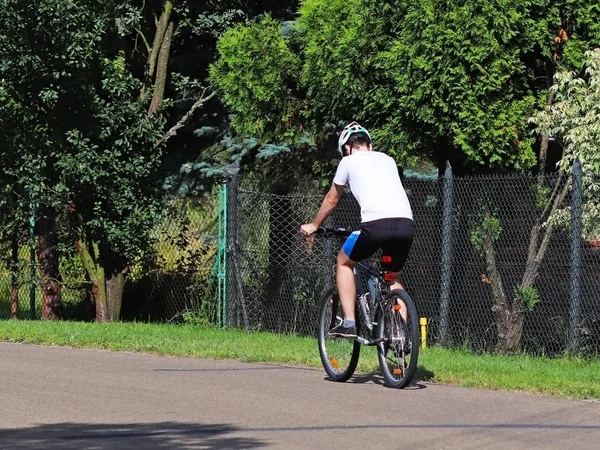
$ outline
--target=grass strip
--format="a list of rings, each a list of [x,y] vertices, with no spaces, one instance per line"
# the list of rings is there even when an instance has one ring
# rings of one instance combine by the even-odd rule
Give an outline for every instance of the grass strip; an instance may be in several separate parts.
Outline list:
[[[16,342],[150,353],[154,354],[202,358],[224,359],[293,365],[320,368],[321,364],[318,353],[316,339],[291,335],[280,335],[262,332],[249,333],[233,329],[222,329],[194,326],[146,324],[142,323],[114,323],[104,324],[72,322],[14,321],[0,321],[0,341]],[[547,358],[522,355],[508,356],[484,354],[480,355],[466,351],[432,347],[421,351],[419,362],[419,379],[457,386],[524,391],[540,394],[578,399],[600,399],[600,361],[596,359],[570,358]],[[375,348],[362,348],[358,372],[369,373],[378,370]]]

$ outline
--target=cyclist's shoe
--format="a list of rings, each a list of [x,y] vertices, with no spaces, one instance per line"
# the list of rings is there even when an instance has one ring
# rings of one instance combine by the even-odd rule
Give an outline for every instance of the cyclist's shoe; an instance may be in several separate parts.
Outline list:
[[[357,338],[357,330],[356,326],[345,327],[341,321],[340,323],[329,330],[329,335],[333,337]]]

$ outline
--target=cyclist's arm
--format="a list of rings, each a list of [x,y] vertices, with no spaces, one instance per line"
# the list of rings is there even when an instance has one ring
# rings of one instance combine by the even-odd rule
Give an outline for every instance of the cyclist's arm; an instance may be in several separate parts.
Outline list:
[[[344,186],[333,183],[329,191],[325,196],[323,200],[320,208],[318,212],[312,222],[315,228],[319,228],[332,211],[334,210],[338,203],[344,191]]]

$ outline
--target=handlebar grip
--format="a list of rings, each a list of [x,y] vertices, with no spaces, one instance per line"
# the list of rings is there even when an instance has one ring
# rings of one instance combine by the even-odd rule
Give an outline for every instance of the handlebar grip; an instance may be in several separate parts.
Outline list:
[[[319,235],[334,235],[346,237],[350,235],[351,231],[341,227],[336,229],[324,227],[320,227],[319,229],[318,227],[316,234]]]

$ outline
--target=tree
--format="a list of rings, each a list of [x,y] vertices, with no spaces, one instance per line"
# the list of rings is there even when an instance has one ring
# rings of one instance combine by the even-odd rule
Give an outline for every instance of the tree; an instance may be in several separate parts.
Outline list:
[[[544,0],[485,0],[453,3],[437,0],[381,3],[368,0],[336,1],[306,0],[300,7],[297,23],[289,37],[278,36],[273,32],[274,24],[251,23],[222,38],[221,49],[228,51],[215,66],[219,79],[238,76],[240,80],[254,78],[253,83],[228,85],[215,81],[235,116],[243,116],[246,124],[268,120],[315,132],[323,130],[323,126],[357,118],[372,128],[376,143],[404,163],[416,163],[415,158],[426,158],[432,161],[454,159],[455,165],[464,164],[482,167],[508,167],[527,169],[535,163],[533,140],[529,135],[526,120],[536,104],[535,75],[526,62],[547,39],[545,23],[533,15]],[[249,61],[257,55],[255,49],[263,49],[261,31],[272,38],[267,44],[280,55],[285,53],[287,61],[300,61],[287,66],[288,73],[283,73],[276,62],[267,72],[279,75],[261,79],[262,68],[253,68]],[[289,120],[293,105],[302,105],[302,120]],[[250,101],[262,92],[274,93],[257,104]],[[234,123],[242,133],[252,128]],[[242,74],[242,61],[249,65]],[[300,63],[300,78],[296,68]]]
[[[179,0],[115,2],[111,0],[83,2],[37,0],[28,4],[11,0],[4,0],[1,9],[0,70],[2,82],[0,94],[0,122],[12,132],[3,133],[1,155],[4,163],[3,184],[17,196],[4,218],[18,229],[16,218],[27,217],[31,203],[36,205],[42,277],[46,281],[44,305],[56,305],[60,297],[59,236],[63,239],[62,251],[72,252],[75,239],[90,280],[98,320],[118,319],[122,290],[129,264],[152,245],[148,233],[164,196],[163,181],[175,173],[173,159],[183,168],[191,160],[201,168],[196,177],[206,179],[218,172],[214,166],[224,161],[213,161],[215,152],[205,157],[197,149],[211,149],[224,130],[224,114],[204,80],[213,57],[217,38],[232,24],[268,10],[280,17],[288,17],[297,2],[191,1]],[[215,126],[219,131],[209,140],[192,130]],[[198,114],[205,107],[208,113]]]
[[[0,178],[3,191],[0,195],[0,222],[3,226],[0,232],[0,240],[1,244],[8,243],[8,248],[4,249],[6,265],[9,269],[11,274],[10,289],[11,317],[17,319],[19,311],[19,300],[18,296],[20,285],[19,248],[26,239],[27,219],[24,215],[22,196],[22,190],[20,197],[14,191],[16,179],[3,171]],[[13,119],[20,117],[20,104],[14,97],[11,85],[4,76],[4,72],[0,72],[0,121],[0,127],[3,131],[0,135],[0,149],[6,149],[19,134],[17,125]],[[9,167],[13,162],[13,154],[0,151],[2,167]]]
[[[280,22],[268,17],[252,26],[239,25],[225,33],[217,47],[220,58],[211,68],[210,74],[214,85],[222,92],[223,99],[233,111],[232,125],[239,134],[251,134],[260,139],[285,141],[287,138],[293,140],[297,128],[291,125],[296,125],[299,119],[301,105],[294,95],[298,88],[299,68],[299,59],[288,47],[284,38],[280,32]]]
[[[586,241],[600,238],[600,81],[600,48],[584,53],[584,71],[580,77],[576,71],[562,71],[556,74],[555,81],[551,89],[555,100],[550,108],[539,112],[531,118],[531,122],[536,125],[536,132],[549,134],[560,141],[563,151],[558,166],[559,173],[568,173],[576,159],[582,163],[583,177],[582,191],[583,195],[582,236]],[[570,206],[555,209],[548,219],[546,226],[568,227],[571,214]]]
[[[576,103],[585,95],[589,95],[592,102],[594,97],[586,88],[574,89],[582,80],[571,82],[573,76],[571,71],[555,73],[558,68],[566,69],[583,60],[585,54],[584,49],[593,45],[600,45],[600,35],[598,26],[588,27],[591,15],[600,13],[580,2],[566,2],[556,13],[561,19],[550,48],[550,56],[545,62],[545,74],[557,82],[547,92],[545,101],[530,122],[538,124],[536,131],[541,138],[539,172],[535,189],[539,199],[538,215],[530,231],[524,272],[520,283],[515,288],[512,297],[506,290],[497,260],[497,253],[494,245],[501,231],[501,224],[491,211],[485,209],[481,223],[473,232],[472,241],[485,257],[492,297],[492,307],[498,332],[498,340],[496,348],[500,351],[514,351],[521,347],[524,321],[526,313],[531,311],[540,298],[535,285],[553,233],[557,226],[564,223],[569,210],[563,206],[571,187],[570,169],[575,157],[585,155],[586,191],[588,197],[594,190],[590,177],[598,167],[594,157],[595,148],[590,142],[594,137],[593,121],[588,122],[577,116],[583,111],[591,113],[587,118],[594,117],[589,104]],[[546,185],[544,175],[546,167],[546,155],[550,135],[567,137],[563,141],[563,155],[558,166],[557,178],[552,187]],[[595,212],[592,201],[586,203],[586,232],[594,224]],[[595,63],[588,55],[588,64],[593,68]],[[582,136],[578,139],[572,139],[578,134]]]
[[[153,146],[161,136],[162,120],[147,116],[147,109],[138,101],[139,85],[136,79],[130,74],[122,57],[104,60],[100,86],[91,102],[91,121],[95,129],[75,128],[66,133],[71,150],[61,155],[58,164],[61,170],[63,198],[68,200],[68,209],[65,215],[70,225],[67,231],[82,257],[82,261],[92,283],[92,293],[96,309],[96,321],[119,320],[126,273],[131,262],[151,244],[149,232],[160,213],[160,195],[155,182],[160,166],[162,153]]]
[[[209,84],[207,80],[209,66],[215,59],[217,41],[228,29],[245,20],[252,20],[266,13],[283,20],[293,17],[298,1],[290,0],[280,2],[267,0],[257,1],[234,0],[195,2],[185,0],[161,1],[147,2],[132,1],[119,9],[121,33],[132,43],[129,47],[133,73],[144,72],[146,83],[142,95],[150,99],[155,80],[162,78],[155,69],[161,53],[156,50],[160,45],[163,30],[159,24],[166,21],[174,22],[168,62],[168,73],[162,112],[167,117],[169,130],[164,137],[168,140],[164,163],[164,188],[171,195],[199,195],[209,190],[211,185],[222,178],[223,173],[222,166],[230,162],[230,156],[237,157],[240,149],[228,139],[228,113],[206,88]]]
[[[148,118],[146,108],[139,100],[139,83],[131,74],[125,61],[109,43],[116,37],[109,3],[74,3],[66,1],[40,1],[30,5],[7,1],[2,10],[5,33],[1,50],[6,89],[10,95],[5,103],[18,112],[10,119],[15,126],[3,154],[7,164],[5,174],[13,192],[22,194],[19,210],[26,211],[32,201],[38,205],[37,226],[43,295],[42,315],[47,318],[59,317],[60,280],[58,231],[70,244],[64,250],[71,251],[76,240],[90,279],[98,321],[118,319],[127,260],[149,244],[148,233],[160,197],[155,180],[162,157],[158,145],[164,121],[160,116]]]
[[[90,90],[84,81],[92,72],[93,50],[100,27],[85,8],[65,1],[58,2],[38,1],[27,4],[11,0],[4,0],[0,11],[0,21],[3,34],[0,43],[0,57],[4,93],[1,106],[6,128],[11,130],[7,135],[2,151],[4,188],[15,195],[11,215],[7,217],[8,225],[22,226],[22,222],[13,222],[28,216],[32,207],[36,209],[36,228],[42,292],[42,317],[49,319],[59,317],[62,310],[58,244],[55,227],[54,188],[60,177],[56,165],[67,126],[79,121],[81,110],[71,101],[75,98],[82,102],[89,97]]]
[[[532,310],[540,298],[534,285],[555,228],[569,228],[572,208],[565,205],[565,200],[572,187],[570,173],[576,160],[582,162],[583,174],[583,221],[582,238],[595,240],[600,234],[600,210],[598,206],[600,198],[600,144],[600,49],[585,52],[585,75],[579,78],[575,71],[560,71],[555,76],[555,81],[550,90],[553,101],[549,107],[538,112],[528,121],[536,126],[535,131],[541,135],[550,135],[561,142],[563,153],[558,165],[557,179],[551,191],[539,179],[536,187],[540,201],[540,213],[531,231],[527,261],[521,283],[516,286],[512,300],[507,294],[498,265],[494,243],[499,238],[501,230],[500,221],[486,210],[481,224],[473,231],[472,240],[474,244],[486,258],[489,283],[491,287],[494,313],[499,336],[497,349],[501,351],[516,350],[520,347],[525,313]]]

